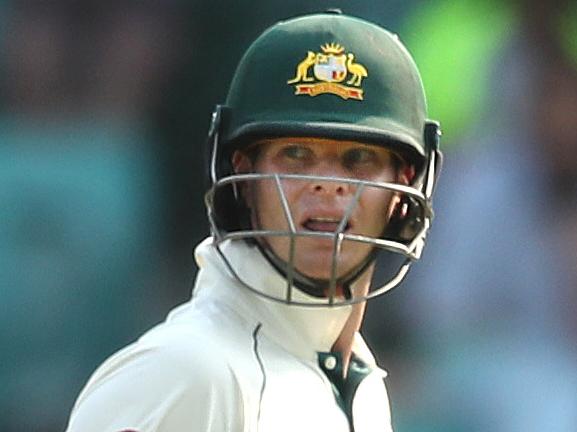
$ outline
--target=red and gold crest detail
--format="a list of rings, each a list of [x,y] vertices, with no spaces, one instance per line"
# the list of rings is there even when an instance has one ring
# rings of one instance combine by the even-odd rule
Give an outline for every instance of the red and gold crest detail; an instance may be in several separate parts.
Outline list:
[[[353,53],[345,53],[345,48],[338,44],[328,43],[321,46],[321,52],[308,51],[307,55],[297,66],[294,78],[288,80],[286,84],[294,84],[295,95],[308,95],[312,97],[322,94],[333,94],[345,99],[363,100],[364,91],[361,87],[362,80],[368,76],[367,69],[359,63],[355,63],[355,57]],[[310,72],[312,68],[312,77]]]

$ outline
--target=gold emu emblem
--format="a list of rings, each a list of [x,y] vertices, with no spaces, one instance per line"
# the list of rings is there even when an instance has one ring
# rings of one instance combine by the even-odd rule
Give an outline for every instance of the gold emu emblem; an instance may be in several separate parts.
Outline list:
[[[325,93],[335,94],[344,99],[349,99],[363,100],[363,90],[361,86],[362,80],[368,76],[367,69],[362,65],[355,62],[355,57],[353,53],[345,53],[345,48],[338,44],[328,43],[321,46],[321,52],[308,51],[307,55],[297,66],[294,78],[288,80],[286,84],[295,84],[295,94],[314,96]]]

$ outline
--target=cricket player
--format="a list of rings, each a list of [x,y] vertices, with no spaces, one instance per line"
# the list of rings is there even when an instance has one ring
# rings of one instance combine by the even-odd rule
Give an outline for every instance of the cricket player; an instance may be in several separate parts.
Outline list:
[[[366,301],[398,285],[412,264],[420,256],[432,217],[431,199],[440,163],[438,123],[427,120],[423,85],[413,60],[395,35],[371,23],[332,11],[281,21],[264,32],[248,49],[237,68],[225,104],[216,107],[209,135],[211,188],[205,197],[212,234],[195,249],[199,271],[191,300],[171,312],[166,321],[108,359],[91,377],[73,407],[68,432],[233,432],[392,431],[392,423],[384,376],[359,333]]]

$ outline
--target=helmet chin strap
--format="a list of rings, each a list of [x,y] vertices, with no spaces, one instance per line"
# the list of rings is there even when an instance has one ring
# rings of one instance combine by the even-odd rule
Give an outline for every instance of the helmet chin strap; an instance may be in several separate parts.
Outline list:
[[[289,273],[293,274],[293,285],[305,293],[317,298],[327,298],[331,280],[327,279],[313,278],[305,275],[300,272],[294,267],[294,263],[287,263],[275,254],[268,246],[264,245],[259,241],[254,241],[262,254],[276,271],[280,273],[282,277],[288,280]],[[372,248],[370,252],[363,261],[345,275],[336,280],[337,293],[340,288],[346,300],[350,300],[353,295],[351,287],[361,276],[375,260],[378,252],[376,248]],[[288,272],[290,267],[292,267],[292,272]]]

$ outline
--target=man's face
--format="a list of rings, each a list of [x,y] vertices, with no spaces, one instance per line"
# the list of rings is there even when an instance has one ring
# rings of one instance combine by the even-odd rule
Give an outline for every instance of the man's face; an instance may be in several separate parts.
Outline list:
[[[349,178],[377,182],[399,182],[393,155],[385,148],[354,142],[315,138],[276,138],[257,142],[257,157],[252,159],[240,152],[235,153],[233,161],[237,172],[244,172],[310,175],[329,177]],[[358,185],[325,180],[282,179],[281,184],[296,231],[307,232],[335,232],[353,201]],[[381,188],[365,187],[351,214],[344,233],[380,238],[389,219],[394,203],[398,200],[392,192]],[[289,231],[290,227],[276,183],[273,179],[254,181],[245,187],[243,192],[252,216],[252,224],[255,229]],[[296,237],[293,265],[301,274],[318,279],[330,279],[334,244],[333,238],[309,237]],[[345,241],[337,257],[337,277],[344,276],[360,264],[370,252],[371,245],[357,242]],[[290,249],[290,239],[286,236],[268,236],[263,242],[282,260],[289,263]]]

